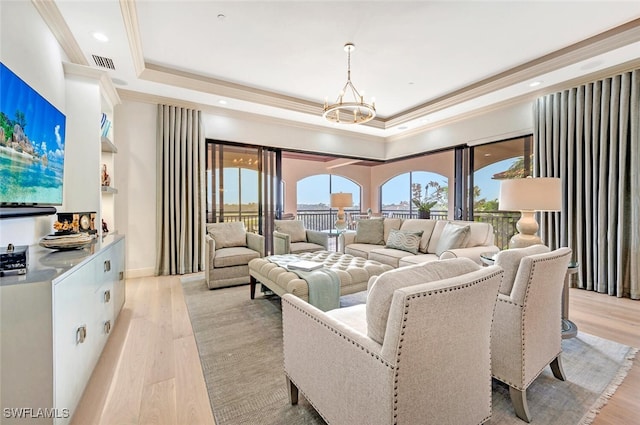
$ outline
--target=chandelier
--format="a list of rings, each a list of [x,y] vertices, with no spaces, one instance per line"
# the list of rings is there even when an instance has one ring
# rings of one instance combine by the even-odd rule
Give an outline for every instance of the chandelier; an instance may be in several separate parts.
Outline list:
[[[353,50],[355,50],[355,45],[351,43],[346,43],[343,48],[348,54],[348,64],[347,81],[338,96],[334,104],[330,104],[325,100],[323,111],[323,117],[331,122],[343,124],[362,124],[372,120],[376,115],[375,102],[372,98],[372,103],[365,103],[363,94],[361,95],[351,81],[350,57]]]

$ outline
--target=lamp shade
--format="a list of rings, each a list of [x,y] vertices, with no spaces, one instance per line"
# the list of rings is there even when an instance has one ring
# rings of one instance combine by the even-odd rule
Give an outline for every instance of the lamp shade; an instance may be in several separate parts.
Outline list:
[[[560,178],[522,178],[516,179],[502,180],[500,185],[499,206],[499,210],[514,211],[558,211],[562,209],[562,190]]]
[[[330,196],[331,207],[340,208],[351,207],[353,204],[352,193],[345,193],[339,192],[341,193],[332,193]]]

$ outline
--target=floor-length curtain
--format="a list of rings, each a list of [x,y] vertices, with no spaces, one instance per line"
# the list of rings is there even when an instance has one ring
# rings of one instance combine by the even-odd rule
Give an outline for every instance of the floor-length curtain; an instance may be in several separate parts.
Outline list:
[[[540,98],[535,102],[534,113],[535,175],[541,177],[561,177],[563,184],[563,213],[544,213],[540,220],[541,236],[551,247],[568,246],[574,250],[574,259],[580,263],[580,286],[586,289],[640,300],[640,69]]]
[[[205,231],[205,141],[201,121],[201,112],[176,106],[158,105],[157,156],[157,239],[156,274],[167,275],[193,273],[204,270],[203,238]]]

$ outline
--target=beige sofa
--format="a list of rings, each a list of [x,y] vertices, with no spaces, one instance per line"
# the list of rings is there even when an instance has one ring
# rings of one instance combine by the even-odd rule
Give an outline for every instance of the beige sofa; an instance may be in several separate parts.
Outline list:
[[[373,260],[390,265],[394,268],[438,260],[462,257],[471,259],[481,265],[480,254],[487,252],[496,253],[500,250],[494,243],[493,226],[488,223],[461,221],[413,219],[385,218],[381,219],[364,220],[358,223],[359,227],[356,232],[342,234],[339,239],[339,246],[342,252],[348,254]],[[362,225],[369,227],[363,231]],[[381,226],[382,232],[378,233]],[[408,239],[413,239],[413,243]]]

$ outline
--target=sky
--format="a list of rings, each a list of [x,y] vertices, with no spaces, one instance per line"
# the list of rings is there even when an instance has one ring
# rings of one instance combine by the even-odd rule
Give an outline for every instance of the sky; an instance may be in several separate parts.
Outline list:
[[[360,191],[359,186],[349,179],[335,175],[322,174],[308,177],[297,182],[297,204],[330,204],[330,193],[343,192],[354,193],[354,204],[357,204]],[[224,169],[225,188],[225,204],[237,204],[239,199],[238,181],[242,183],[243,190],[241,202],[245,204],[258,201],[258,179],[256,171],[247,169],[228,168]],[[507,170],[516,159],[508,159],[487,166],[477,171],[474,176],[474,183],[481,189],[480,196],[489,200],[498,199],[500,182],[491,178],[495,174]],[[403,200],[408,201],[411,197],[409,181],[409,174],[405,173],[388,180],[383,187],[383,205],[398,204]],[[424,186],[428,181],[435,181],[446,187],[447,181],[445,176],[435,173],[419,171],[421,172],[413,172],[413,180],[420,183]]]

